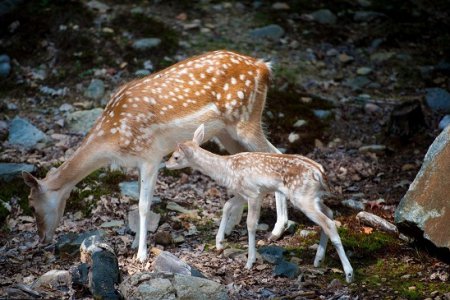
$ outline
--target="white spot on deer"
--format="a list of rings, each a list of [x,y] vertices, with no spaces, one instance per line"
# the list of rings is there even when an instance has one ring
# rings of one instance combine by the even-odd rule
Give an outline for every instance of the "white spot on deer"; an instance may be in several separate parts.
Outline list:
[[[232,77],[231,80],[231,84],[235,85],[237,82],[236,78]]]
[[[111,111],[109,114],[109,115],[111,118],[114,117],[115,113],[114,115],[114,111]]]
[[[216,96],[217,100],[220,100],[221,98],[221,94],[219,93],[218,92]]]
[[[122,106],[123,108],[127,108],[129,106],[127,104],[123,104]]]
[[[248,88],[251,84],[251,81],[250,80],[247,80],[246,79],[245,84]]]
[[[114,134],[117,132],[117,128],[111,128],[110,131],[113,135]]]
[[[230,100],[232,96],[229,92],[229,94],[227,94],[226,99],[229,100]]]
[[[204,79],[206,77],[204,73],[201,73],[200,76],[200,78]]]
[[[225,90],[223,91],[227,91],[229,88],[229,84],[227,83],[225,84],[223,89]]]
[[[166,111],[167,109],[166,105],[165,107],[164,105],[162,108],[163,111]]]
[[[242,79],[242,81],[245,80],[245,76],[246,78],[245,74],[241,74],[239,77],[241,81]]]
[[[137,108],[138,106],[135,102],[132,106],[132,107]]]
[[[244,93],[242,91],[238,91],[237,93],[237,97],[238,95],[239,99],[243,100],[241,99],[244,99]]]

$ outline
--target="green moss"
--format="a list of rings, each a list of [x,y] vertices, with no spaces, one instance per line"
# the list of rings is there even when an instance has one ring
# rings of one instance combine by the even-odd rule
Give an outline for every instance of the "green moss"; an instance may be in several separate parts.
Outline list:
[[[114,171],[106,172],[103,170],[97,170],[82,180],[72,192],[67,204],[66,209],[69,211],[81,211],[85,217],[89,216],[99,198],[103,195],[109,195],[120,192],[118,184],[126,179],[126,175],[120,171]]]
[[[396,243],[395,239],[390,235],[379,231],[375,231],[371,234],[367,234],[350,230],[346,228],[339,228],[339,233],[343,244],[345,249],[350,249],[363,255],[370,255],[378,251],[387,249],[385,248]]]

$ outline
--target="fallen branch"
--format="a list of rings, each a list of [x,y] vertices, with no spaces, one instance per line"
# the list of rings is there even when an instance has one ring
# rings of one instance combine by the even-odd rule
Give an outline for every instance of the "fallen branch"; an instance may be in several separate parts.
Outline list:
[[[395,225],[380,217],[374,214],[368,212],[362,211],[357,214],[356,218],[360,220],[363,224],[378,228],[379,229],[386,232],[398,235],[398,230],[396,226]]]

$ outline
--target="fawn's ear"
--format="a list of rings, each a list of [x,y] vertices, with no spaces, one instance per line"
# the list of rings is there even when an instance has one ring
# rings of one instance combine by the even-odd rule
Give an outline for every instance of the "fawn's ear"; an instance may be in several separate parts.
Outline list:
[[[39,183],[37,179],[31,174],[27,172],[23,171],[22,174],[22,176],[24,180],[25,184],[31,188],[39,188]]]
[[[193,153],[193,149],[190,147],[184,144],[179,144],[179,149],[184,153],[187,158],[192,157]]]
[[[193,141],[195,143],[198,145],[199,145],[203,142],[204,136],[204,124],[201,124],[196,130],[194,134]]]

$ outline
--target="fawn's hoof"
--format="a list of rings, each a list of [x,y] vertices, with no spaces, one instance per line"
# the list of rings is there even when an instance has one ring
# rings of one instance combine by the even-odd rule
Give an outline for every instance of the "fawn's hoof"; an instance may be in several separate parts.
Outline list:
[[[271,233],[269,233],[266,238],[267,238],[267,239],[269,242],[276,241],[279,239],[280,239],[281,235],[275,235]]]

